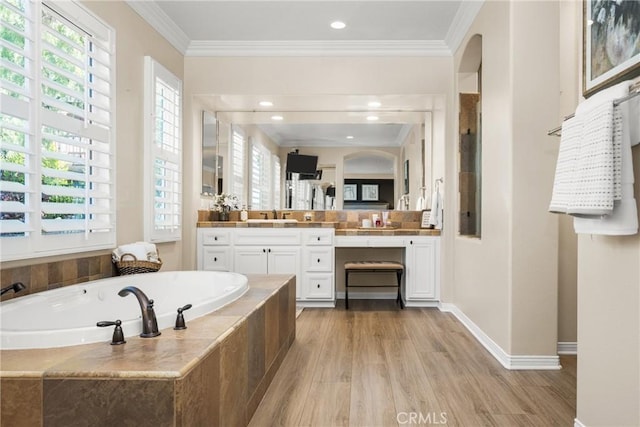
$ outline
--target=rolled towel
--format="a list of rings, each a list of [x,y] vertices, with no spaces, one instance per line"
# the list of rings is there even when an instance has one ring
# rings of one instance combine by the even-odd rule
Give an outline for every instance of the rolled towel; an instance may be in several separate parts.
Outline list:
[[[147,248],[145,244],[137,243],[129,244],[122,245],[117,248],[117,252],[119,253],[120,260],[126,254],[132,255],[139,261],[144,261],[148,260],[148,255]]]

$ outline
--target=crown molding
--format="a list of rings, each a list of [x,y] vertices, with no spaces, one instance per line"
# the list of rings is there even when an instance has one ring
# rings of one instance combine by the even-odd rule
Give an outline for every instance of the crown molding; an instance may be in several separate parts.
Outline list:
[[[462,1],[445,37],[444,42],[453,54],[456,52],[484,3],[484,0],[467,0]]]
[[[173,46],[184,55],[190,43],[190,39],[174,21],[153,1],[144,1],[126,0],[128,5],[150,25]]]
[[[451,50],[443,41],[435,40],[422,41],[418,40],[375,40],[353,41],[240,41],[203,41],[195,40],[190,43],[185,55],[194,57],[239,56],[427,56],[442,57],[451,56]]]

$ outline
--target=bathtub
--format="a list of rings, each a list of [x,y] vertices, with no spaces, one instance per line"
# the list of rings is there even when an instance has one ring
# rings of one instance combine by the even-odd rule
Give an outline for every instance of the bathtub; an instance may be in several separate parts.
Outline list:
[[[131,294],[121,298],[117,292],[125,286],[135,286],[142,290],[149,298],[154,300],[154,308],[160,330],[174,326],[178,308],[191,303],[193,307],[183,313],[188,327],[189,321],[212,312],[242,296],[248,289],[247,277],[237,273],[205,271],[177,271],[121,276],[78,284],[9,300],[0,304],[0,350],[63,347],[104,341],[110,343],[114,327],[98,328],[96,322],[121,320],[125,337],[137,336],[142,332],[141,309],[136,297]]]

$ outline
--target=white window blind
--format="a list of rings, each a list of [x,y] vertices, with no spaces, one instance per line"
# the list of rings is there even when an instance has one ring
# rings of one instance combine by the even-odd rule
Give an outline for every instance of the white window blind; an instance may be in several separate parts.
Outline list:
[[[272,179],[271,181],[273,186],[272,190],[273,198],[273,206],[277,209],[281,209],[281,171],[280,158],[276,155],[272,155]]]
[[[245,200],[244,195],[245,183],[244,185],[245,167],[245,152],[246,142],[244,132],[238,126],[232,126],[231,160],[231,183],[230,190],[231,194],[236,195],[241,201]]]
[[[250,202],[252,209],[273,209],[274,206],[272,202],[271,191],[271,155],[270,151],[260,144],[252,144],[251,171],[251,195]]]
[[[181,239],[182,223],[182,81],[148,55],[145,59],[145,216],[145,240],[153,242],[177,241]]]
[[[0,46],[1,50],[0,131],[2,137],[0,151],[0,238],[3,260],[25,258],[115,247],[114,109],[115,104],[114,31],[75,2],[57,2],[50,5],[28,0],[2,0],[0,4]]]

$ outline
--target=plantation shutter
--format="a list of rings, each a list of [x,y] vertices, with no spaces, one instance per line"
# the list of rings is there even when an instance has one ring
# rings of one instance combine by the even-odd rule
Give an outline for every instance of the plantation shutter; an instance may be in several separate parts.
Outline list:
[[[146,168],[146,203],[145,240],[153,242],[175,241],[181,239],[182,223],[182,81],[150,57],[145,57],[147,89],[146,99],[147,109],[145,131],[147,135],[145,164]]]
[[[231,156],[231,183],[230,190],[231,194],[236,195],[241,201],[245,200],[244,195],[244,184],[245,162],[245,138],[244,134],[240,128],[236,126],[232,126],[232,133]]]
[[[272,163],[273,167],[272,170],[272,174],[273,192],[272,190],[273,198],[273,205],[275,209],[281,209],[281,171],[280,158],[276,155],[272,155]]]
[[[0,5],[2,56],[2,158],[2,197],[0,230],[2,242],[3,259],[24,258],[113,247],[115,243],[115,216],[113,140],[114,75],[113,66],[114,44],[112,30],[74,2],[57,2],[50,5],[24,0],[3,0]],[[73,15],[73,22],[64,17]]]
[[[271,183],[270,182],[270,162],[271,158],[270,153],[265,147],[259,144],[252,144],[251,193],[251,203],[252,209],[269,209],[273,208],[270,198]]]

